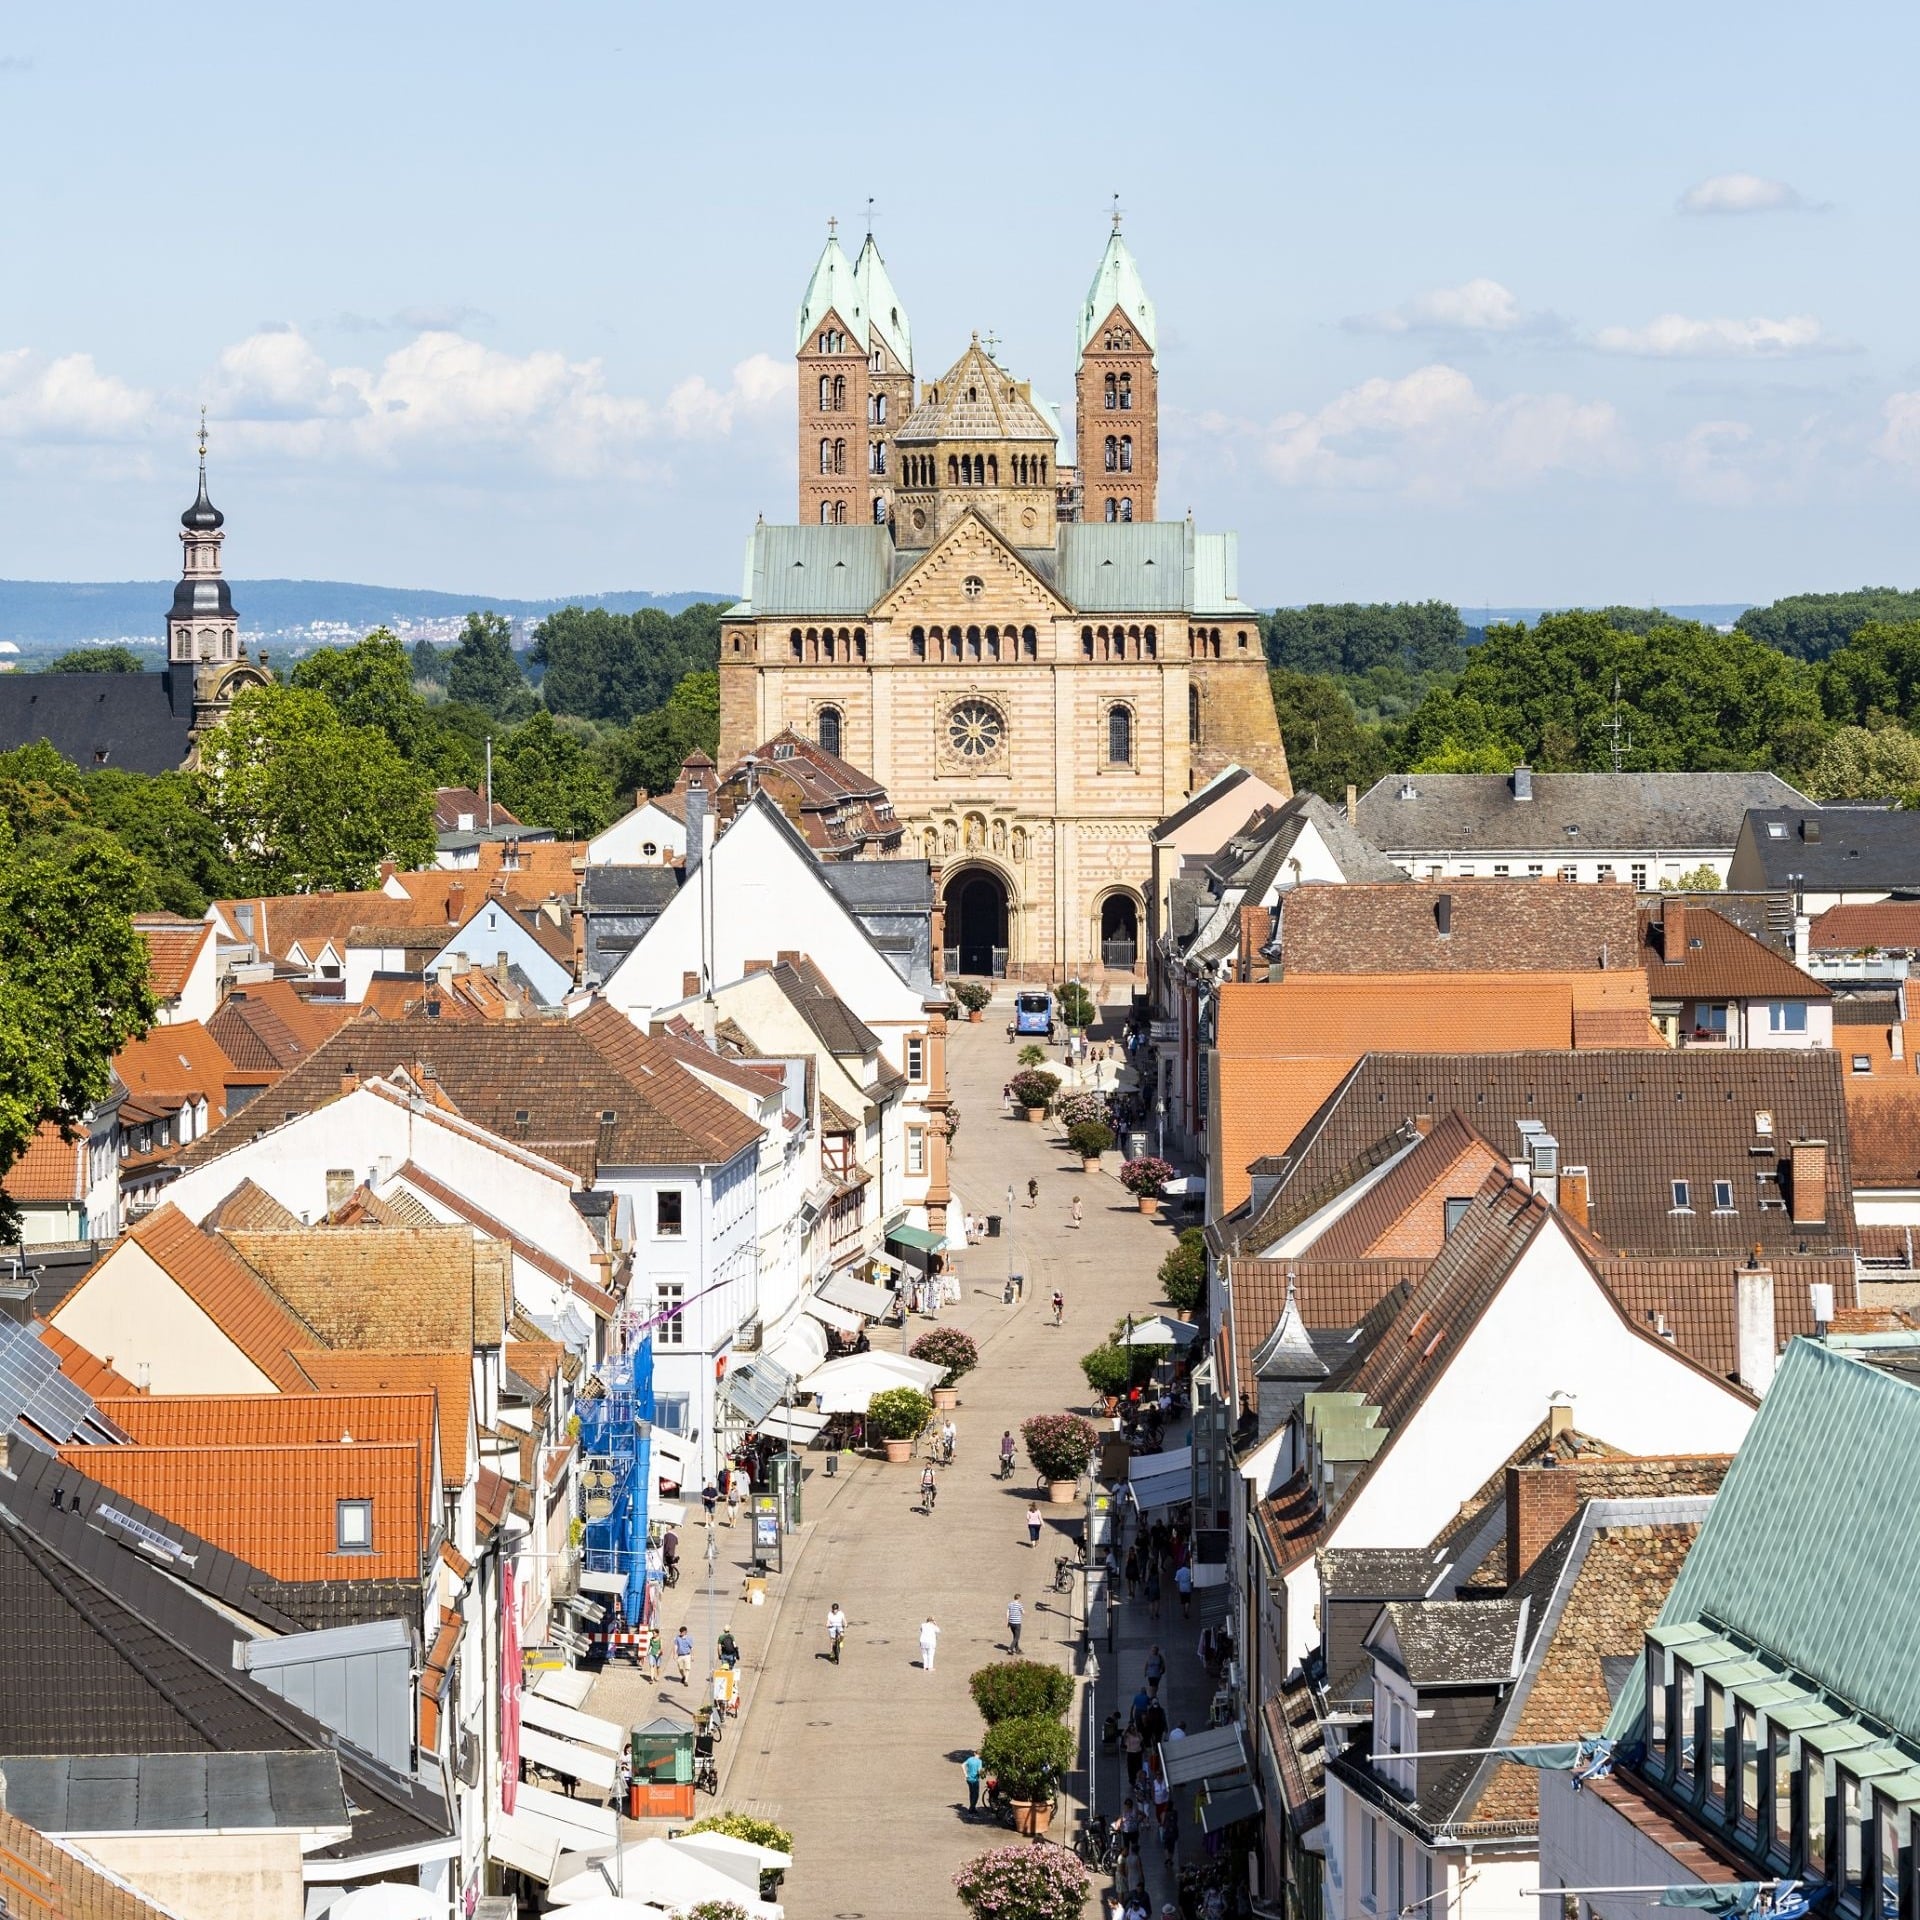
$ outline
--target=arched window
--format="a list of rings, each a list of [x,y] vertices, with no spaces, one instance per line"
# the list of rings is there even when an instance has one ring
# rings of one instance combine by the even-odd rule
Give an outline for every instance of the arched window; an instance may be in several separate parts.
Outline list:
[[[1095,645],[1093,629],[1089,626],[1083,626],[1081,636],[1083,657],[1087,659],[1093,659]]]
[[[833,470],[836,475],[845,473],[845,441],[841,439],[836,439],[833,445]]]
[[[832,470],[832,442],[827,439],[822,439],[819,444],[819,471],[823,474],[830,474]]]
[[[1120,471],[1131,472],[1133,468],[1133,443],[1131,435],[1121,436],[1120,445]]]
[[[1124,704],[1115,704],[1108,711],[1108,761],[1115,765],[1130,765],[1132,761],[1132,713]]]
[[[801,630],[796,627],[790,632],[790,643],[792,656],[796,661],[804,659],[804,644]]]
[[[831,385],[830,376],[822,374],[819,379],[819,410],[824,411],[829,410]]]
[[[1197,745],[1201,737],[1201,706],[1200,693],[1197,686],[1190,685],[1188,694],[1189,742]]]
[[[1133,403],[1131,373],[1124,373],[1120,377],[1119,388],[1120,395],[1119,404],[1121,410],[1131,410]]]
[[[926,655],[926,632],[924,626],[917,625],[912,628],[910,638],[911,651],[915,658],[924,659]]]
[[[877,475],[883,475],[886,471],[886,443],[882,441],[871,442],[870,455],[870,471]]]
[[[1118,383],[1114,373],[1110,372],[1105,375],[1104,388],[1104,405],[1107,410],[1115,410],[1118,404]]]
[[[833,523],[832,502],[823,500],[820,507],[820,524],[829,525]]]
[[[1046,457],[1042,456],[1040,460],[1040,479],[1042,484],[1045,484],[1047,480],[1047,474],[1048,462]]]
[[[1117,502],[1109,497],[1105,503],[1104,517],[1107,522],[1115,522],[1118,518]]]
[[[844,375],[837,375],[833,377],[832,396],[832,405],[834,411],[844,411],[846,404],[846,381]]]
[[[997,661],[1000,657],[1000,633],[998,627],[990,625],[986,630],[987,653],[989,658]]]
[[[999,483],[997,455],[988,455],[987,460],[987,471],[988,475],[987,484],[997,487]]]
[[[834,513],[834,524],[845,524],[846,516],[845,501],[835,502]]]
[[[955,456],[949,455],[949,486],[959,484],[959,461]]]
[[[1118,470],[1119,462],[1119,443],[1115,435],[1107,435],[1104,444],[1104,465],[1106,471],[1111,472]]]
[[[864,628],[856,628],[853,632],[854,657],[865,659],[867,651],[867,642]]]
[[[841,753],[842,730],[842,716],[838,707],[826,706],[819,710],[816,723],[816,740],[823,750],[836,756]]]
[[[1022,644],[1026,657],[1030,659],[1037,658],[1037,636],[1033,626],[1028,625],[1022,628]]]
[[[1119,518],[1122,522],[1130,523],[1134,518],[1132,498],[1121,499]]]
[[[877,425],[886,424],[886,397],[884,393],[877,393],[870,397],[870,422]]]
[[[966,631],[968,654],[973,659],[978,661],[981,657],[982,636],[980,628],[976,625],[970,625]]]
[[[872,503],[874,524],[879,525],[885,525],[887,518],[887,511],[885,497],[878,495],[874,495]]]
[[[1150,625],[1145,628],[1144,636],[1146,656],[1150,659],[1157,658],[1157,631],[1154,626]]]

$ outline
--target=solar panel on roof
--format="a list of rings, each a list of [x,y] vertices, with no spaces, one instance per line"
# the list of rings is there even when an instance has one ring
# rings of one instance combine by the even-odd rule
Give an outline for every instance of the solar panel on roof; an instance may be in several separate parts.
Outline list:
[[[0,1421],[25,1437],[28,1423],[59,1445],[78,1439],[95,1442],[104,1428],[107,1438],[121,1437],[110,1423],[98,1418],[92,1400],[61,1373],[58,1359],[29,1325],[12,1323],[0,1324]]]

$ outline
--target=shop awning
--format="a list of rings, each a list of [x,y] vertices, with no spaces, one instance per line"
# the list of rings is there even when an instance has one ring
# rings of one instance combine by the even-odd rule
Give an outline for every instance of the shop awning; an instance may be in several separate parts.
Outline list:
[[[795,1377],[770,1355],[758,1355],[730,1367],[723,1383],[724,1395],[738,1419],[750,1426],[757,1426],[766,1415],[788,1398],[796,1389]]]
[[[684,1485],[699,1478],[697,1445],[677,1431],[656,1424],[652,1427],[649,1438],[653,1469],[657,1477],[668,1468],[667,1477]]]
[[[802,1311],[840,1334],[857,1335],[864,1323],[859,1313],[816,1294],[808,1296],[802,1303]]]
[[[625,1744],[625,1732],[618,1723],[585,1713],[554,1700],[522,1693],[520,1705],[523,1726],[536,1728],[574,1742],[598,1748],[610,1754],[617,1754]]]
[[[819,1298],[840,1308],[850,1310],[871,1319],[882,1319],[894,1311],[898,1304],[898,1298],[890,1289],[860,1281],[848,1275],[837,1275],[829,1279],[819,1290]]]
[[[1184,1503],[1192,1498],[1192,1451],[1190,1447],[1134,1457],[1130,1464],[1128,1486],[1137,1507],[1144,1512]]]
[[[613,1754],[544,1731],[531,1725],[523,1724],[519,1736],[519,1750],[522,1757],[546,1768],[609,1790],[614,1784],[616,1761]]]
[[[947,1243],[944,1235],[905,1225],[888,1229],[887,1238],[890,1243],[924,1255],[930,1255],[943,1251]]]
[[[684,1502],[657,1498],[649,1502],[647,1516],[649,1522],[657,1522],[666,1526],[678,1526],[684,1524],[687,1516],[687,1506]]]
[[[1185,1348],[1199,1339],[1201,1330],[1192,1324],[1161,1315],[1156,1315],[1135,1323],[1120,1344],[1141,1347],[1155,1346]]]
[[[536,1830],[543,1838],[551,1838],[557,1850],[603,1851],[618,1845],[618,1815],[612,1810],[522,1783],[516,1787],[513,1820],[537,1823]]]
[[[873,1394],[906,1385],[925,1392],[945,1376],[944,1368],[903,1355],[871,1351],[829,1360],[799,1382],[799,1392],[817,1397],[822,1412],[864,1412]]]
[[[519,1813],[494,1815],[489,1827],[489,1857],[495,1864],[515,1869],[543,1885],[551,1881],[559,1855],[566,1849],[568,1834],[533,1815]]]
[[[1212,1794],[1237,1786],[1252,1787],[1252,1775],[1238,1727],[1229,1725],[1158,1743],[1163,1774],[1170,1787],[1204,1782]]]
[[[787,1322],[775,1338],[766,1344],[763,1354],[797,1380],[816,1367],[827,1357],[828,1345],[820,1322],[797,1312]]]
[[[578,1709],[590,1693],[594,1678],[592,1674],[574,1669],[542,1671],[530,1684],[529,1692],[554,1703]]]
[[[579,1583],[584,1591],[608,1595],[622,1595],[627,1591],[628,1576],[621,1573],[599,1570],[582,1570]]]
[[[861,1257],[877,1266],[896,1275],[905,1271],[900,1261],[884,1253],[875,1252]]]
[[[764,1436],[781,1440],[792,1446],[806,1446],[828,1425],[828,1416],[805,1407],[782,1408],[771,1414],[758,1430]]]
[[[1236,1786],[1217,1792],[1210,1791],[1201,1802],[1199,1810],[1200,1825],[1204,1832],[1214,1833],[1235,1822],[1257,1814],[1261,1811],[1261,1798],[1251,1786]]]

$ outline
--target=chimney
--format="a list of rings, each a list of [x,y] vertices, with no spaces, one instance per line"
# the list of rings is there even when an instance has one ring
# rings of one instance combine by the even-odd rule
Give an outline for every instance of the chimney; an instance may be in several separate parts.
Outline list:
[[[1511,1589],[1537,1560],[1542,1551],[1577,1513],[1582,1501],[1578,1474],[1557,1465],[1509,1466],[1506,1475],[1506,1581]]]
[[[438,984],[442,991],[450,991],[456,970],[456,964],[452,956],[444,956],[436,963],[435,976]]]
[[[699,994],[701,983],[700,973],[696,970],[684,970],[682,977],[682,998],[692,998]]]
[[[1790,1218],[1796,1226],[1824,1226],[1826,1222],[1826,1190],[1827,1142],[1823,1139],[1794,1140],[1789,1147]]]
[[[325,1176],[326,1210],[330,1216],[349,1201],[355,1187],[354,1173],[349,1169],[327,1169]]]
[[[1590,1171],[1585,1165],[1564,1168],[1559,1177],[1559,1205],[1563,1213],[1584,1228],[1590,1228]]]
[[[1747,1263],[1735,1271],[1735,1296],[1737,1371],[1740,1382],[1762,1397],[1770,1386],[1776,1367],[1776,1338],[1774,1300],[1774,1279],[1771,1268],[1761,1263],[1756,1245]]]
[[[798,967],[803,957],[798,950],[778,950],[776,958],[778,964]]]
[[[1897,1024],[1888,1030],[1890,1059],[1897,1062],[1904,1058],[1904,1028]]]
[[[1548,1434],[1550,1439],[1557,1438],[1571,1432],[1573,1425],[1573,1396],[1562,1389],[1550,1396],[1548,1408]]]
[[[1413,1124],[1415,1132],[1418,1136],[1424,1138],[1431,1133],[1433,1125],[1433,1117],[1431,1113],[1422,1112],[1414,1116]]]
[[[1822,831],[1821,823],[1815,820],[1807,819],[1800,822],[1800,836],[1805,843],[1820,843]]]
[[[510,959],[507,951],[499,950],[496,955],[495,976],[498,983],[503,987],[509,984],[510,976]]]
[[[465,888],[463,882],[455,881],[449,886],[446,905],[446,917],[449,925],[457,925],[460,920],[464,904]]]
[[[339,1076],[339,1092],[344,1095],[353,1093],[357,1089],[359,1082],[350,1067]]]
[[[1512,798],[1517,802],[1531,802],[1533,798],[1531,768],[1525,765],[1518,765],[1513,770],[1511,781]]]
[[[687,843],[686,870],[690,874],[700,867],[706,849],[704,845],[708,803],[707,791],[703,785],[690,784],[685,795],[685,819]]]
[[[382,884],[394,877],[396,870],[396,864],[391,860],[383,860],[379,865],[379,877]]]
[[[768,973],[772,970],[773,963],[765,959],[749,959],[744,963],[743,974],[749,976]]]
[[[1663,895],[1661,906],[1662,952],[1663,963],[1668,966],[1677,966],[1684,963],[1686,956],[1686,903],[1684,897],[1676,894]]]
[[[1434,899],[1433,912],[1437,933],[1440,938],[1450,938],[1453,901],[1450,892],[1442,892]]]
[[[1357,785],[1351,782],[1346,784],[1345,797],[1345,814],[1349,824],[1357,824]]]

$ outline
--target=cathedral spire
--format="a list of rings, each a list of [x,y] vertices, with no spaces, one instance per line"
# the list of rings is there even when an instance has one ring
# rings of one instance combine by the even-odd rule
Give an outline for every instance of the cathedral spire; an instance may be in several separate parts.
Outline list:
[[[1084,355],[1090,341],[1117,308],[1139,334],[1157,364],[1157,318],[1136,262],[1121,233],[1121,213],[1116,195],[1112,217],[1113,228],[1080,312],[1075,356]]]
[[[198,435],[198,490],[195,502],[181,517],[182,528],[191,531],[214,532],[223,525],[224,516],[210,501],[207,485],[206,452],[207,442],[206,411],[202,406]]]
[[[838,220],[829,219],[829,234],[810,277],[796,320],[796,353],[802,349],[829,312],[837,313],[841,321],[856,335],[864,351],[867,316],[853,263],[849,260],[837,236]]]

